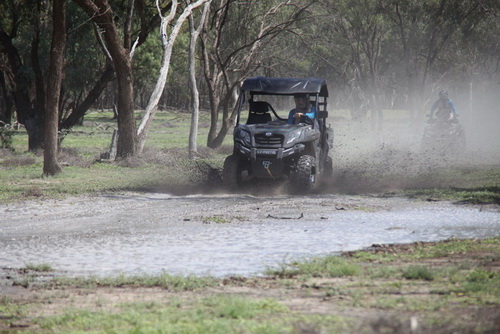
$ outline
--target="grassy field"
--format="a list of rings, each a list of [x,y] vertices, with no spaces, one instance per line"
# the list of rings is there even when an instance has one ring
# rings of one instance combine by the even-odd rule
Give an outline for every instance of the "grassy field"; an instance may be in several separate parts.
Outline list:
[[[26,152],[28,138],[24,129],[15,130],[10,138],[9,149],[0,150],[0,202],[37,198],[59,198],[64,196],[126,190],[150,190],[159,185],[169,185],[178,188],[204,182],[209,178],[214,181],[213,175],[207,177],[207,171],[213,174],[221,169],[224,157],[231,152],[232,142],[231,134],[227,136],[223,146],[216,150],[207,149],[205,144],[208,131],[209,116],[207,112],[201,112],[198,143],[201,159],[189,160],[187,156],[187,147],[189,132],[190,114],[172,110],[158,112],[152,124],[143,157],[114,163],[100,163],[100,155],[108,151],[116,121],[110,111],[93,111],[86,116],[82,125],[74,128],[66,136],[62,144],[59,159],[64,167],[64,172],[52,178],[42,178],[42,156]],[[500,163],[475,165],[472,157],[469,162],[415,173],[408,172],[413,166],[418,164],[420,157],[411,156],[406,152],[380,147],[370,134],[373,130],[372,125],[349,121],[350,113],[344,109],[332,112],[332,119],[334,123],[336,147],[333,154],[334,161],[337,165],[334,186],[330,190],[335,192],[345,183],[353,184],[362,179],[364,185],[378,183],[397,185],[395,189],[385,186],[357,190],[382,193],[395,191],[397,195],[478,203],[500,203]],[[386,114],[385,128],[380,132],[389,138],[406,126],[408,114],[392,111]],[[365,160],[355,161],[352,157],[357,155]],[[138,113],[137,120],[142,116]]]
[[[63,167],[63,173],[51,178],[42,178],[43,156],[27,152],[28,137],[24,129],[16,130],[12,136],[11,149],[0,150],[0,202],[33,198],[58,198],[70,195],[89,194],[112,191],[149,189],[160,184],[187,185],[205,177],[207,164],[220,169],[228,147],[223,147],[217,151],[206,148],[206,141],[208,130],[208,114],[202,113],[198,138],[199,152],[202,158],[197,161],[189,161],[187,152],[190,118],[190,114],[173,111],[158,112],[152,124],[143,157],[121,161],[116,163],[100,162],[100,155],[108,151],[116,123],[111,112],[99,112],[95,111],[86,116],[82,126],[75,126],[62,142],[59,160]],[[232,139],[228,137],[229,145]]]
[[[228,135],[222,147],[216,150],[206,148],[209,119],[208,112],[201,112],[198,140],[200,159],[190,161],[187,152],[190,118],[190,114],[171,110],[158,112],[153,122],[142,157],[113,163],[100,162],[100,155],[108,151],[116,123],[110,111],[93,111],[86,116],[82,126],[77,126],[68,133],[62,143],[59,160],[63,166],[63,173],[51,178],[42,178],[43,156],[26,152],[28,139],[25,129],[15,130],[11,136],[10,149],[0,149],[0,203],[27,199],[60,198],[65,196],[127,190],[153,190],[159,186],[163,189],[200,188],[220,185],[220,172],[224,158],[232,151],[232,135]],[[500,203],[500,162],[485,164],[476,163],[477,157],[472,156],[465,162],[433,168],[424,167],[419,156],[400,149],[396,149],[374,141],[372,125],[349,121],[349,111],[339,110],[332,113],[335,132],[335,148],[332,152],[336,174],[328,193],[348,189],[352,191],[357,182],[363,184],[355,192],[393,193],[398,196],[411,196],[425,199],[461,201],[472,203]],[[404,114],[392,112],[387,114],[383,134],[389,137],[407,125]],[[418,164],[420,168],[417,172],[413,171]],[[136,116],[139,122],[141,113]]]

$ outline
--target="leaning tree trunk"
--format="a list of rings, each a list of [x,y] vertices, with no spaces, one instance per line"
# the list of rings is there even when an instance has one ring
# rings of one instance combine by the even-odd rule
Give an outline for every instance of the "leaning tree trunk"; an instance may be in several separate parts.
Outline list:
[[[44,144],[44,154],[43,175],[54,175],[60,172],[61,168],[57,160],[58,142],[58,122],[59,104],[64,62],[64,52],[66,41],[66,27],[65,0],[53,0],[53,27],[52,42],[50,56],[50,64],[47,88]]]
[[[85,115],[88,110],[100,95],[107,86],[108,82],[112,80],[114,75],[114,71],[113,66],[110,64],[108,64],[98,80],[83,101],[78,105],[75,108],[68,117],[62,122],[61,127],[63,129],[70,129],[80,121]]]
[[[180,31],[182,25],[194,9],[209,1],[210,0],[198,0],[188,5],[177,19],[169,35],[168,36],[167,29],[170,23],[175,17],[178,4],[178,1],[173,0],[169,16],[163,16],[159,5],[159,0],[157,0],[157,6],[159,15],[161,19],[160,37],[162,38],[163,54],[162,64],[159,76],[154,90],[147,105],[145,113],[137,131],[138,145],[138,153],[140,154],[144,147],[148,130],[152,120],[157,110],[158,103],[165,87],[166,81],[168,74],[171,56],[174,43]]]

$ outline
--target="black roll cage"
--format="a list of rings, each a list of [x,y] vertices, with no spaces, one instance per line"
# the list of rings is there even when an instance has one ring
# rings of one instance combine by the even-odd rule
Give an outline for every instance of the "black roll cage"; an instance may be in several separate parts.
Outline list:
[[[326,123],[325,119],[328,117],[327,104],[328,91],[325,79],[315,78],[272,78],[259,76],[248,78],[243,81],[240,91],[237,107],[237,117],[236,124],[240,124],[240,116],[246,97],[246,93],[250,94],[249,103],[254,102],[254,95],[277,95],[292,96],[296,94],[309,94],[311,99],[311,105],[315,107],[318,113],[317,116],[322,131],[326,129]],[[284,120],[276,112],[270,103],[267,103],[270,109],[278,120]]]

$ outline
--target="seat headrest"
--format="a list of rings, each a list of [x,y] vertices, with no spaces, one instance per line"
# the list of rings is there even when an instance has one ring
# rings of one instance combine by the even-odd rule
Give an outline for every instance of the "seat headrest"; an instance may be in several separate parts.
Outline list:
[[[267,102],[263,101],[252,101],[250,105],[250,111],[257,113],[265,113],[269,111],[269,107]]]

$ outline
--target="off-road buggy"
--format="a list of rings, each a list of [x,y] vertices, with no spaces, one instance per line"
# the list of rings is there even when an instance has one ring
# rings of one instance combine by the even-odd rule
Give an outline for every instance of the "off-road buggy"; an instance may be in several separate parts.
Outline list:
[[[237,108],[237,117],[233,135],[234,139],[233,153],[225,159],[223,171],[223,184],[230,188],[234,188],[246,181],[258,179],[271,180],[287,180],[292,190],[302,192],[310,191],[320,182],[330,178],[333,170],[331,158],[329,152],[333,144],[333,130],[325,123],[328,116],[327,107],[328,90],[325,80],[316,78],[299,79],[295,78],[281,78],[253,77],[245,80],[242,85]],[[293,97],[297,94],[309,94],[311,106],[316,110],[316,119],[311,119],[305,116],[296,124],[287,124],[289,111],[294,108]]]

